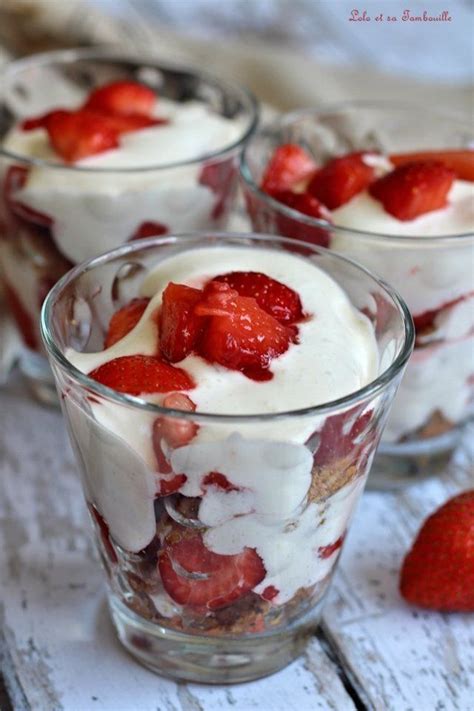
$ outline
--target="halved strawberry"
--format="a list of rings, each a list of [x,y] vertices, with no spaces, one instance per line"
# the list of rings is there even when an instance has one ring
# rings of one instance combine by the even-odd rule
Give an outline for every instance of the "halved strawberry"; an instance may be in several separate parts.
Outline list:
[[[455,173],[440,162],[427,161],[425,162],[414,162],[403,165],[375,181],[369,188],[370,194],[382,203],[385,211],[402,221],[412,220],[424,214],[444,207],[447,203],[447,197],[455,178]]]
[[[408,602],[425,608],[443,611],[474,612],[474,490],[470,490],[453,497],[426,519],[419,532],[411,549],[405,558],[401,572],[400,585],[401,594]]]
[[[89,373],[89,377],[116,391],[133,395],[152,393],[164,393],[172,391],[188,390],[194,388],[195,384],[191,377],[182,369],[169,365],[157,357],[142,355],[132,355],[119,357],[105,363]]]
[[[130,237],[129,241],[155,236],[163,235],[169,233],[169,228],[165,225],[161,223],[149,221],[147,221],[140,224],[135,233]]]
[[[118,134],[127,133],[154,126],[161,125],[167,125],[170,120],[163,118],[153,118],[141,115],[122,115],[110,114],[102,112],[88,111],[91,115],[95,115],[99,118],[112,129],[116,131]]]
[[[290,143],[279,146],[274,152],[265,170],[261,184],[261,189],[265,192],[271,194],[282,191],[290,190],[297,184],[307,179],[314,173],[317,168],[316,164],[312,157],[299,145]]]
[[[197,346],[199,353],[211,362],[216,362],[228,368],[241,371],[245,376],[258,380],[270,380],[272,375],[268,368],[272,359],[277,357],[287,350],[291,342],[295,342],[296,338],[295,329],[284,326],[258,306],[257,302],[252,298],[240,296],[225,283],[213,281],[206,286],[203,299],[194,310],[197,315],[211,317]]]
[[[360,448],[364,446],[369,438],[373,438],[374,432],[366,433],[366,442],[358,442],[358,438],[367,430],[373,416],[373,411],[369,410],[357,416],[358,410],[357,406],[340,414],[331,416],[326,419],[320,433],[320,443],[314,457],[314,463],[319,466],[323,466],[354,453],[355,459]]]
[[[214,281],[223,282],[227,284],[241,296],[251,297],[255,299],[260,308],[272,316],[281,323],[294,323],[301,320],[304,316],[300,298],[297,293],[284,284],[259,272],[232,272],[215,277]]]
[[[133,115],[150,116],[157,98],[154,92],[148,87],[140,83],[132,81],[121,80],[109,83],[92,91],[83,107],[85,108],[125,116]]]
[[[242,552],[236,555],[219,555],[207,549],[204,544],[200,533],[188,531],[175,527],[165,540],[163,549],[159,555],[158,566],[164,588],[173,600],[182,605],[213,610],[224,607],[238,600],[262,581],[266,572],[260,557],[253,548],[244,548]]]
[[[307,191],[331,210],[335,209],[348,202],[356,195],[367,188],[370,183],[374,180],[375,174],[374,168],[366,164],[363,159],[365,153],[357,152],[330,160],[323,168],[317,171],[309,183]]]
[[[388,156],[391,162],[396,168],[408,163],[417,162],[435,161],[441,163],[454,172],[458,179],[474,182],[474,150],[470,149],[461,150],[432,150],[413,153],[396,154]]]
[[[66,162],[74,162],[98,153],[114,148],[118,146],[118,133],[108,122],[105,118],[95,113],[84,111],[67,111],[59,110],[51,113],[47,121],[46,127],[52,147]]]
[[[149,298],[136,298],[121,308],[112,315],[105,338],[104,348],[108,348],[121,339],[131,331],[139,321],[145,310],[150,300]]]
[[[205,323],[204,319],[195,314],[195,308],[202,297],[202,290],[170,282],[163,293],[160,317],[160,351],[165,359],[173,363],[183,360],[193,349],[201,333]]]

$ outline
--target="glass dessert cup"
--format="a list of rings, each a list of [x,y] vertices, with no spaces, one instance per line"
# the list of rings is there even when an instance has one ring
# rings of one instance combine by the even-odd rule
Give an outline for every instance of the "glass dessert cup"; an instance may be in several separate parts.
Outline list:
[[[348,226],[348,213],[343,226],[337,224],[337,210],[332,223],[305,215],[275,200],[260,189],[263,173],[275,149],[284,143],[296,143],[308,151],[320,166],[333,157],[357,151],[377,151],[387,155],[435,151],[472,149],[473,127],[455,117],[436,114],[415,106],[386,102],[354,102],[317,111],[311,109],[290,113],[265,129],[257,132],[244,150],[241,161],[241,177],[253,229],[307,241],[336,251],[358,261],[397,289],[405,300],[414,318],[416,331],[415,350],[397,394],[372,471],[369,485],[379,488],[392,488],[418,482],[424,477],[442,474],[447,471],[468,419],[472,418],[474,326],[472,305],[473,289],[474,228],[460,233],[431,235],[409,234],[404,221],[399,234],[372,230],[368,217],[366,226],[358,219],[357,228]]]
[[[221,229],[225,227],[234,201],[238,180],[237,155],[257,123],[256,101],[245,89],[206,74],[195,68],[170,64],[145,56],[124,56],[116,50],[86,50],[52,52],[13,62],[4,70],[0,83],[0,271],[3,275],[6,297],[24,344],[20,367],[37,397],[46,402],[56,402],[53,379],[41,344],[39,318],[42,302],[48,291],[73,265],[135,238],[156,234],[187,232],[197,229]],[[178,127],[167,143],[165,159],[153,155],[153,149],[143,149],[136,161],[128,159],[122,166],[118,160],[104,167],[91,160],[72,164],[46,154],[46,158],[6,147],[7,136],[24,120],[64,106],[75,108],[93,88],[115,81],[135,81],[143,83],[158,96],[157,112],[164,100],[172,103],[177,116],[187,102],[198,102],[223,123],[210,128],[205,140],[195,129],[202,119]]]
[[[254,679],[277,671],[301,653],[318,623],[324,601],[356,502],[362,491],[393,398],[413,346],[414,332],[409,312],[396,293],[358,265],[328,251],[301,242],[268,236],[222,233],[168,236],[134,242],[76,267],[59,281],[44,301],[41,328],[82,479],[101,560],[107,576],[110,610],[120,641],[137,660],[154,671],[174,678],[213,683],[228,683]],[[292,254],[326,272],[347,294],[351,303],[371,320],[378,357],[377,376],[361,389],[337,400],[298,410],[256,414],[236,415],[231,401],[226,415],[170,409],[105,387],[73,366],[69,349],[85,354],[101,351],[111,315],[135,298],[147,277],[162,261],[184,252],[225,246],[245,249],[263,247],[277,254]],[[184,584],[213,578],[216,569],[229,565],[241,575],[256,575],[251,587],[211,605],[179,604],[167,594],[163,581],[176,574]],[[144,462],[143,452],[151,447],[153,435],[169,426],[199,434],[199,443],[161,449],[153,469]],[[200,495],[166,494],[162,480],[175,482],[182,477],[203,476]],[[204,567],[187,568],[186,548],[177,554],[182,541],[198,545]],[[242,535],[250,537],[244,547],[234,542]],[[247,486],[241,490],[235,481],[247,477]],[[275,578],[264,579],[272,569]]]

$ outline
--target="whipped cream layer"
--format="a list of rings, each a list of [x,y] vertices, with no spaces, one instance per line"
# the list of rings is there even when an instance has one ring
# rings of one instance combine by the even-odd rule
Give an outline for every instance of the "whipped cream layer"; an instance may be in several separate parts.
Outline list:
[[[52,234],[60,252],[75,264],[128,241],[143,222],[157,222],[166,226],[171,233],[209,228],[216,196],[208,186],[199,184],[202,164],[198,162],[172,168],[159,168],[168,164],[197,159],[201,156],[222,150],[236,142],[243,133],[242,121],[228,119],[212,112],[205,104],[199,102],[175,103],[165,99],[159,99],[156,115],[169,119],[170,123],[120,135],[119,147],[76,162],[74,166],[98,170],[92,172],[61,168],[61,161],[50,146],[46,131],[42,129],[26,132],[18,128],[12,129],[3,142],[4,149],[26,157],[56,162],[58,167],[31,166],[26,184],[13,195],[16,200],[52,218]],[[127,170],[132,172],[99,172],[105,170]]]
[[[254,591],[261,592],[270,584],[279,591],[273,602],[283,605],[300,587],[311,587],[327,577],[337,557],[336,549],[328,555],[319,555],[320,548],[331,545],[345,534],[348,522],[363,485],[364,477],[350,482],[326,500],[309,503],[307,499],[313,476],[313,454],[304,442],[324,425],[324,418],[311,416],[238,424],[216,419],[199,423],[199,429],[189,444],[170,451],[162,439],[174,473],[184,473],[187,479],[179,491],[185,496],[201,498],[198,516],[205,528],[204,541],[213,552],[228,554],[238,553],[246,546],[257,549],[267,574]],[[158,335],[156,321],[151,318],[169,281],[200,287],[212,277],[231,271],[261,271],[296,290],[309,319],[299,325],[299,342],[270,364],[274,379],[257,383],[236,372],[191,355],[178,364],[194,377],[197,386],[188,392],[199,411],[226,414],[274,413],[318,404],[347,395],[376,378],[379,368],[377,348],[371,322],[352,306],[345,292],[325,273],[309,261],[286,252],[256,248],[220,247],[186,251],[161,261],[144,281],[141,293],[153,298],[137,326],[114,346],[100,353],[67,352],[68,360],[85,373],[118,356],[156,353]],[[88,401],[89,412],[79,408],[69,397],[63,402],[71,417],[76,443],[90,475],[86,475],[89,494],[107,520],[112,537],[129,551],[138,551],[152,539],[153,496],[149,477],[155,478],[155,493],[172,474],[159,473],[152,443],[153,414],[105,402]],[[228,492],[215,485],[204,485],[203,479],[212,471],[220,471],[236,489]],[[123,460],[117,454],[110,465],[98,448],[111,439],[124,450]],[[167,598],[164,592],[156,603],[161,611]],[[151,402],[160,402],[164,396],[146,396]],[[93,432],[105,429],[105,436]],[[129,460],[133,452],[136,466]],[[141,512],[138,518],[129,512]]]

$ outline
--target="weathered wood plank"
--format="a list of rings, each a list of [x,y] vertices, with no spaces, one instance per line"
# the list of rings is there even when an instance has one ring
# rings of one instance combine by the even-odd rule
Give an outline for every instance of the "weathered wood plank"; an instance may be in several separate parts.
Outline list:
[[[375,709],[404,711],[425,709],[471,711],[474,707],[474,620],[472,615],[445,615],[417,610],[406,605],[398,593],[398,573],[401,562],[422,521],[434,508],[456,492],[473,486],[472,449],[468,450],[468,443],[473,441],[471,432],[453,470],[441,480],[427,481],[398,494],[365,493],[348,541],[324,616],[324,633],[339,652],[343,663]]]
[[[117,642],[106,610],[103,580],[92,546],[80,486],[60,415],[53,410],[46,410],[30,402],[21,388],[12,386],[0,393],[0,575],[3,605],[0,626],[3,632],[3,671],[16,711],[88,711],[93,708],[114,711],[223,711],[236,708],[243,711],[257,708],[278,711],[308,711],[329,709],[351,711],[355,708],[338,675],[336,666],[328,657],[316,637],[302,659],[270,678],[230,688],[180,684],[155,676],[130,659]]]

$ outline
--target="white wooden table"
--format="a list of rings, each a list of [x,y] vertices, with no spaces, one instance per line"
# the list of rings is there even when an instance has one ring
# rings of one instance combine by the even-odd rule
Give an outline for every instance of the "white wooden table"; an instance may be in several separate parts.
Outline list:
[[[103,580],[92,546],[80,486],[60,413],[33,404],[16,380],[0,393],[0,658],[5,688],[0,703],[1,711],[252,711],[300,711],[370,709],[385,711],[472,711],[474,707],[474,620],[466,615],[442,615],[408,608],[397,593],[397,578],[401,560],[424,516],[451,494],[473,485],[467,442],[452,473],[444,480],[426,482],[399,494],[365,493],[358,511],[328,601],[321,630],[311,642],[305,655],[286,669],[266,679],[230,687],[214,687],[177,683],[154,675],[134,662],[116,642],[106,608]]]

